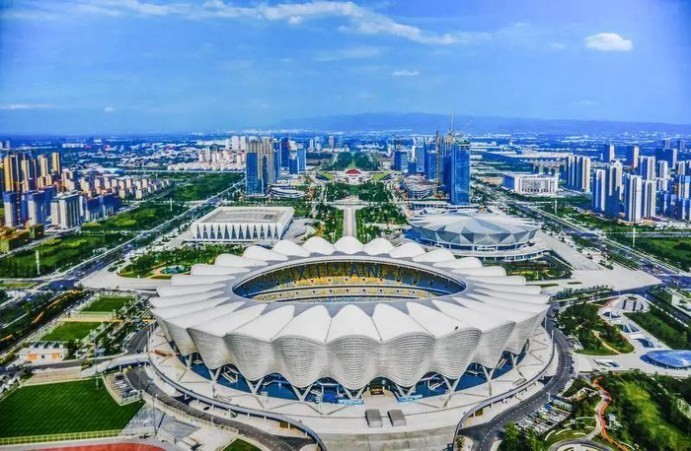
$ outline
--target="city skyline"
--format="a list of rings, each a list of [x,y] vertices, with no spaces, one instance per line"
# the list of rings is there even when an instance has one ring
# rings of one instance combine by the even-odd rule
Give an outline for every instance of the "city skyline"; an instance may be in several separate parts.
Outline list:
[[[691,73],[688,53],[689,31],[682,26],[691,13],[687,2],[617,1],[602,5],[591,2],[530,2],[519,7],[503,2],[439,2],[423,8],[415,2],[376,3],[323,1],[287,3],[161,2],[139,0],[75,1],[61,2],[17,1],[0,6],[0,69],[0,119],[4,133],[170,132],[222,130],[245,127],[269,127],[285,119],[390,111],[529,118],[678,123],[691,123],[689,88],[682,83]]]

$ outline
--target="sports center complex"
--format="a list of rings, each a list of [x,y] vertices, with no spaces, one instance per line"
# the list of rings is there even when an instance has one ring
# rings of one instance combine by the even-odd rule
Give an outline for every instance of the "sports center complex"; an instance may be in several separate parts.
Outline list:
[[[158,327],[149,339],[153,371],[173,389],[223,401],[229,405],[285,415],[309,426],[325,437],[363,433],[392,432],[392,428],[404,431],[441,430],[448,442],[459,419],[476,405],[503,394],[512,395],[530,386],[554,364],[554,350],[550,337],[541,326],[548,309],[549,296],[540,293],[541,287],[527,284],[522,276],[508,276],[500,266],[486,267],[475,257],[456,258],[448,249],[427,250],[413,241],[396,246],[381,237],[364,244],[353,237],[344,237],[333,244],[314,236],[301,245],[283,239],[270,248],[252,245],[240,256],[221,254],[213,264],[193,265],[190,275],[177,275],[149,301]],[[376,415],[389,412],[392,427],[377,429]]]

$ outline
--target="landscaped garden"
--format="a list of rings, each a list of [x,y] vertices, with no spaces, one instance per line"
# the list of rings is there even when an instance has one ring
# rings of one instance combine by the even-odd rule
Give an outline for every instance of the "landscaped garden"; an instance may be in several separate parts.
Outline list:
[[[614,355],[620,353],[628,353],[634,351],[633,347],[617,328],[609,324],[598,316],[599,306],[583,302],[560,311],[558,318],[558,324],[565,334],[577,338],[583,348],[580,353],[592,355]]]
[[[650,376],[640,372],[623,373],[606,375],[598,383],[609,392],[612,400],[605,413],[614,415],[619,426],[615,427],[608,426],[608,435],[618,442],[637,445],[638,449],[655,450],[691,450],[691,419],[689,415],[689,405],[691,401],[691,378],[679,379],[661,376]]]
[[[245,246],[237,245],[226,245],[218,244],[216,245],[208,245],[196,247],[186,247],[168,250],[151,252],[137,257],[133,260],[119,272],[119,275],[126,277],[149,277],[168,278],[173,274],[160,271],[170,267],[179,267],[180,271],[174,271],[177,273],[187,273],[192,265],[200,263],[206,263],[211,264],[219,254],[228,253],[239,255],[243,252]]]
[[[691,324],[684,325],[672,317],[654,304],[651,304],[650,310],[646,312],[637,312],[625,313],[626,316],[669,346],[674,349],[691,349]]]

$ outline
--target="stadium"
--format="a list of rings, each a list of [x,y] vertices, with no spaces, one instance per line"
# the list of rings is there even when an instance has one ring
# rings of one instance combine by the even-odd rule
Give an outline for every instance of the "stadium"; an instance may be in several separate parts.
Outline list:
[[[293,220],[294,209],[290,207],[218,207],[203,217],[193,222],[190,229],[194,241],[231,242],[243,242],[260,240],[267,241],[277,241],[282,238]]]
[[[190,275],[177,275],[151,299],[152,313],[169,344],[188,368],[209,380],[236,390],[292,400],[360,404],[364,393],[380,390],[393,393],[400,401],[460,391],[486,383],[514,368],[527,354],[531,337],[536,334],[548,308],[548,296],[540,293],[540,286],[528,286],[522,276],[507,276],[502,267],[484,267],[477,258],[456,258],[448,249],[425,250],[420,244],[409,242],[396,246],[381,237],[366,244],[347,236],[333,244],[314,236],[301,245],[283,239],[270,249],[254,245],[247,248],[242,256],[220,254],[213,265],[193,265]]]
[[[537,223],[519,218],[504,215],[485,213],[458,213],[454,214],[424,214],[412,219],[410,223],[419,241],[428,244],[451,249],[470,251],[509,251],[523,248],[529,246],[539,228]]]

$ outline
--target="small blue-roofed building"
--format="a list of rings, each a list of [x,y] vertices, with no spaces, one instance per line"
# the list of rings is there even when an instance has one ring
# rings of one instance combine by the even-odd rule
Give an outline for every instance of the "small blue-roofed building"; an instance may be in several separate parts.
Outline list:
[[[687,369],[691,368],[691,350],[655,350],[647,353],[641,357],[642,360],[648,363],[665,368],[674,369]]]

